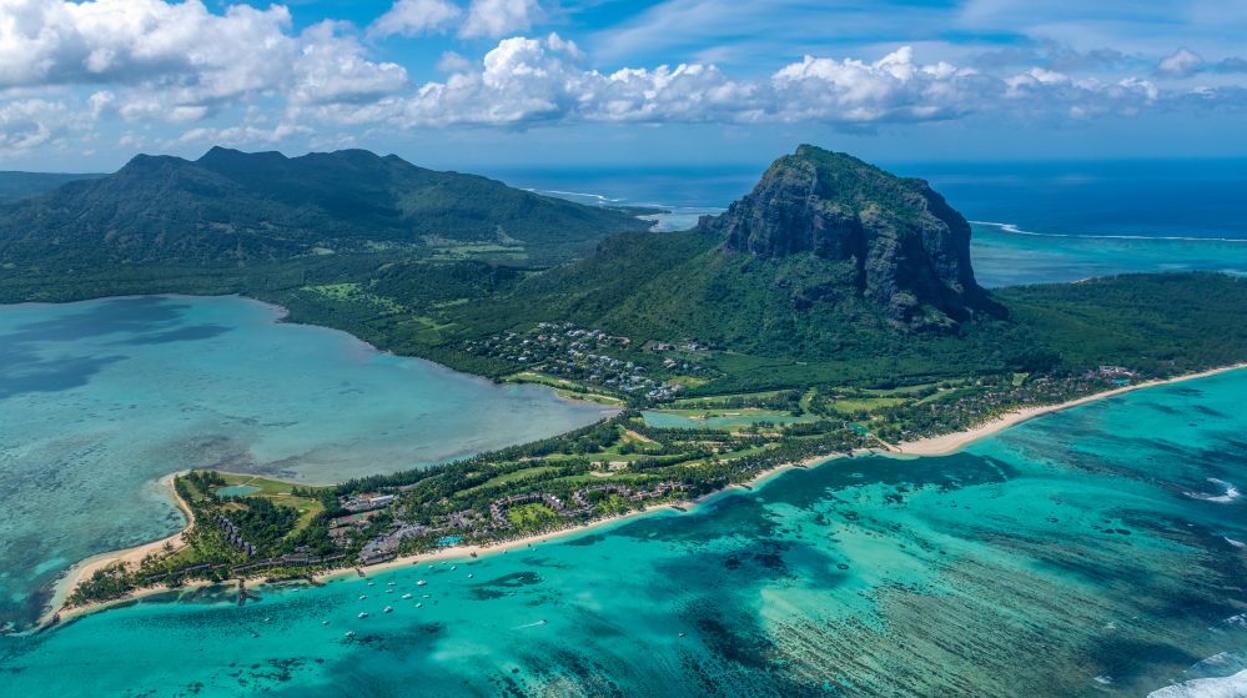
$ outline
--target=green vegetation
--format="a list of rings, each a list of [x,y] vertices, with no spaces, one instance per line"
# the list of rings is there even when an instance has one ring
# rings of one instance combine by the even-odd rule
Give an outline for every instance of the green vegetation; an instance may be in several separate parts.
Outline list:
[[[1054,404],[1124,385],[1247,361],[1247,279],[1208,274],[1140,275],[984,292],[968,267],[968,226],[923,182],[899,179],[844,155],[804,148],[773,165],[756,191],[723,216],[684,233],[648,233],[616,212],[555,204],[483,179],[422,171],[398,160],[353,152],[295,158],[214,151],[197,163],[146,157],[106,180],[71,184],[37,202],[10,207],[0,220],[0,260],[16,266],[0,279],[0,301],[55,300],[153,292],[240,293],[286,306],[290,320],[339,328],[379,347],[499,380],[525,380],[627,407],[612,419],[564,435],[434,467],[313,490],[217,473],[192,473],[175,484],[197,516],[185,548],[147,560],[137,570],[105,569],[81,588],[77,600],[109,598],[147,584],[229,576],[290,575],[432,549],[447,540],[486,544],[705,494],[775,466],[966,429],[1019,407]],[[658,428],[639,409],[694,419],[692,428]],[[601,241],[586,260],[552,265],[612,229],[626,231]],[[136,193],[155,182],[173,193],[147,211]],[[261,487],[248,497],[220,498],[220,487],[243,484]]]
[[[393,155],[382,157],[358,149],[288,158],[276,152],[248,154],[215,147],[197,161],[140,155],[111,176],[71,181],[50,192],[0,207],[0,263],[25,271],[55,272],[112,265],[248,266],[303,257],[342,254],[387,254],[393,257],[523,259],[548,263],[588,252],[598,240],[612,233],[643,230],[650,225],[623,212],[537,195],[483,177],[418,168]]]

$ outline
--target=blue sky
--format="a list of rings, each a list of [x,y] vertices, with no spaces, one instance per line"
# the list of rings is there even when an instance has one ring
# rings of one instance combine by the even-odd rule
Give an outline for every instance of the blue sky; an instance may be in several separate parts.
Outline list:
[[[802,142],[813,142],[880,161],[1247,156],[1247,44],[1247,0],[1045,0],[766,0],[292,0],[284,4],[206,0],[0,0],[0,169],[108,170],[140,151],[197,156],[213,144],[297,152],[361,146],[437,167],[479,169],[617,164],[658,166],[764,162]]]

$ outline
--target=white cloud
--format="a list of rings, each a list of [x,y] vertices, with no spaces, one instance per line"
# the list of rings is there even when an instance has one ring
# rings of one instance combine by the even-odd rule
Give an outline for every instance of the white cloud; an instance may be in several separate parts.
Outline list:
[[[398,35],[409,37],[445,29],[462,14],[462,9],[446,0],[397,0],[389,10],[370,25],[368,35],[376,37],[383,37]]]
[[[1181,48],[1174,53],[1161,60],[1157,67],[1159,73],[1171,77],[1187,77],[1199,71],[1204,65],[1203,57],[1185,48]]]
[[[854,122],[900,121],[921,121],[947,118],[971,110],[981,92],[991,88],[975,71],[941,63],[925,65],[914,64],[912,48],[903,47],[872,63],[851,59],[839,60],[809,56],[778,71],[771,79],[776,98],[775,115],[786,121],[812,120]]]
[[[275,144],[297,135],[309,135],[314,132],[309,127],[284,123],[268,128],[252,125],[244,125],[222,128],[194,128],[184,133],[172,143],[166,145],[204,144],[233,146],[260,143]]]
[[[1106,49],[1078,52],[1045,43],[986,60],[981,52],[950,55],[937,44],[865,49],[870,58],[834,56],[819,50],[765,72],[756,66],[720,68],[708,60],[594,70],[576,44],[557,35],[504,38],[476,62],[450,50],[436,63],[444,78],[413,86],[403,65],[378,60],[352,24],[327,20],[298,31],[285,7],[234,5],[220,13],[209,10],[204,0],[0,0],[0,150],[43,148],[80,132],[88,139],[97,120],[117,116],[153,144],[177,140],[269,143],[296,137],[326,141],[386,130],[464,125],[521,128],[544,123],[819,123],[845,126],[956,119],[975,113],[1014,118],[1089,119],[1108,114],[1133,115],[1154,108],[1214,109],[1247,107],[1236,73],[1247,71],[1247,63],[1226,51],[1189,50],[1126,55]],[[527,27],[542,16],[536,0],[473,0],[466,14],[449,0],[398,0],[367,32],[374,37],[447,29],[462,17],[461,36],[495,36]],[[642,13],[646,35],[681,18],[705,18],[718,32],[741,26],[771,26],[758,6],[707,0],[672,0]],[[967,24],[988,26],[1024,9],[1021,0],[973,0]],[[629,44],[626,30],[613,45]]]
[[[60,143],[70,132],[77,132],[80,136],[90,123],[64,102],[39,99],[20,99],[0,104],[0,156],[47,147]]]
[[[580,68],[577,47],[554,34],[542,39],[512,38],[501,41],[474,71],[459,70],[443,82],[429,82],[408,98],[391,100],[371,117],[395,119],[405,127],[460,125],[522,126],[550,122],[672,122],[697,123],[816,122],[847,125],[944,120],[976,112],[1069,113],[1076,108],[1080,114],[1134,113],[1161,98],[1159,90],[1149,81],[1133,79],[1114,82],[1079,80],[1040,67],[1003,79],[944,62],[918,63],[909,47],[898,49],[873,62],[807,56],[762,79],[733,79],[713,65],[697,64],[621,69],[609,74]],[[349,118],[360,118],[360,111],[353,110]]]
[[[202,119],[223,105],[245,98],[281,95],[301,104],[368,99],[405,87],[407,71],[396,64],[370,61],[363,46],[346,31],[349,26],[326,21],[292,35],[292,20],[286,8],[276,4],[262,11],[247,5],[232,5],[222,14],[211,13],[200,0],[172,4],[163,0],[96,0],[77,4],[60,0],[0,0],[0,89],[105,84],[116,87],[110,105],[97,105],[97,114],[110,106],[127,119],[184,122]]]
[[[472,0],[466,20],[460,29],[460,36],[467,38],[480,37],[489,37],[496,38],[512,33],[526,31],[543,18],[544,14],[536,0]]]
[[[67,84],[110,82],[132,83],[149,79],[179,76],[184,83],[196,82],[204,91],[219,93],[238,92],[271,80],[272,69],[264,69],[277,57],[282,65],[295,50],[293,39],[286,34],[292,24],[289,12],[280,4],[261,11],[246,5],[231,6],[224,15],[214,15],[198,0],[172,4],[159,0],[97,0],[80,4],[55,0],[0,0],[0,86]]]
[[[301,50],[293,62],[294,86],[290,93],[290,100],[297,103],[321,103],[350,102],[371,99],[400,90],[407,84],[407,74],[405,68],[393,63],[379,63],[368,60],[363,47],[353,38],[339,34],[340,25],[325,21],[306,30],[300,38]]]
[[[452,51],[446,51],[441,54],[436,67],[438,71],[446,73],[454,73],[463,72],[469,70],[474,65],[471,61],[459,53]]]

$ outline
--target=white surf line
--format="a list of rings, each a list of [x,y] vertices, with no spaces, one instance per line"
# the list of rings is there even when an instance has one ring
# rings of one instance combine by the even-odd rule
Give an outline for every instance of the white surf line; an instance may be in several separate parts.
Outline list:
[[[1216,242],[1236,244],[1247,244],[1247,238],[1206,237],[1190,236],[1157,236],[1135,235],[1109,235],[1044,233],[1021,229],[1017,224],[975,220],[970,220],[971,224],[995,227],[1007,233],[1035,237],[1101,240],[1154,241],[1179,242]]]
[[[1235,485],[1226,481],[1215,478],[1207,478],[1208,482],[1223,488],[1223,493],[1219,495],[1210,495],[1203,493],[1186,491],[1184,494],[1191,498],[1199,500],[1217,503],[1230,503],[1236,500],[1240,497],[1240,492]]]

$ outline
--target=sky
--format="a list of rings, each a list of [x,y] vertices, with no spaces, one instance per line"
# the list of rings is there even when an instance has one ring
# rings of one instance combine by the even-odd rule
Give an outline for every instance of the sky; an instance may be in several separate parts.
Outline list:
[[[139,152],[197,157],[213,145],[291,153],[356,147],[397,154],[417,164],[452,169],[641,166],[663,167],[763,163],[805,141],[881,162],[1243,157],[1247,151],[1247,0],[371,0],[290,0],[284,4],[206,0],[0,0],[0,169],[111,171]]]

